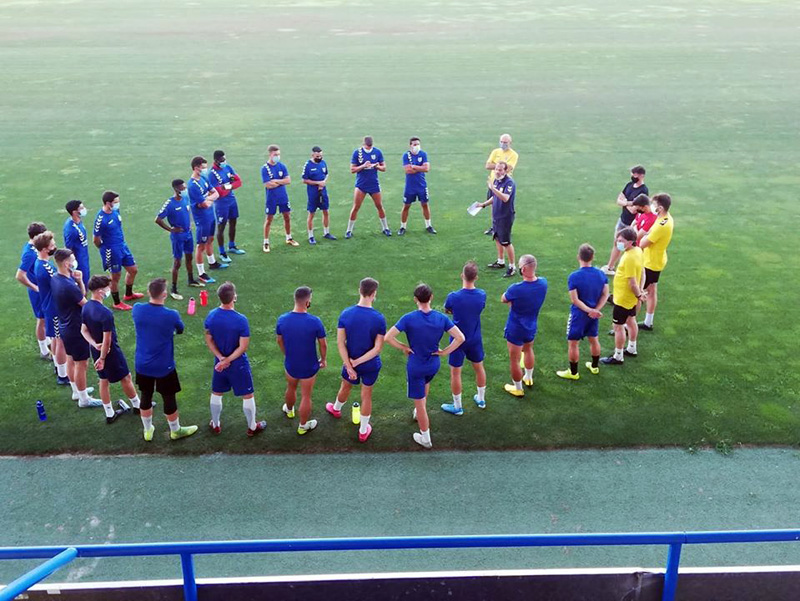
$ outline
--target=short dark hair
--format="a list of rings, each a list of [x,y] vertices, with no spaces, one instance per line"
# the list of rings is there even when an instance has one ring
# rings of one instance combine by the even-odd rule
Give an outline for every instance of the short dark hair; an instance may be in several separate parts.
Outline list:
[[[234,283],[227,281],[220,286],[219,287],[217,293],[220,300],[223,304],[227,304],[231,303],[236,295],[236,289]]]
[[[643,165],[634,165],[630,170],[630,172],[636,174],[641,175],[645,175],[646,171]]]
[[[219,161],[220,159],[225,158],[225,154],[224,150],[219,149],[214,151],[213,156],[215,161]]]
[[[426,303],[430,301],[432,297],[433,293],[431,287],[426,284],[420,283],[414,290],[414,296],[418,301],[422,303]]]
[[[90,278],[87,288],[88,286],[89,291],[93,291],[101,289],[110,286],[111,280],[108,276],[102,275],[95,275]]]
[[[203,164],[207,164],[207,162],[205,158],[201,156],[196,156],[191,159],[191,167],[193,170],[197,167],[201,166]]]
[[[654,201],[660,206],[667,211],[669,211],[671,206],[671,198],[669,194],[665,193],[660,193],[653,196],[652,199]]]
[[[366,277],[360,281],[359,289],[361,296],[365,297],[369,297],[377,291],[379,285],[378,281],[370,277]]]
[[[579,247],[578,252],[579,259],[585,262],[589,262],[593,260],[595,254],[595,250],[589,243],[584,243]]]
[[[311,297],[312,293],[312,289],[307,286],[301,286],[296,289],[294,293],[294,298],[295,302],[299,302],[307,300]]]
[[[502,165],[507,172],[508,170],[508,163],[504,161],[498,161],[496,164],[496,166],[498,166]]]
[[[39,234],[43,233],[43,232],[47,231],[46,225],[41,222],[33,222],[28,225],[27,232],[31,240]]]
[[[650,204],[650,198],[645,194],[640,194],[636,196],[632,202],[632,206],[646,206]]]
[[[48,248],[53,240],[54,236],[52,232],[47,230],[36,235],[33,239],[34,248],[38,251],[40,251]]]
[[[635,242],[637,238],[636,231],[631,227],[625,227],[618,232],[617,237],[621,237],[626,240],[633,242]]]
[[[67,260],[73,255],[73,251],[67,248],[61,248],[56,251],[54,255],[54,260],[55,258],[56,263],[62,263]]]
[[[322,152],[322,151],[321,147],[317,146],[313,146],[311,150],[312,152],[317,153]]]
[[[171,185],[173,189],[173,190],[177,190],[181,188],[185,183],[186,182],[182,179],[179,178],[177,179],[172,180]]]
[[[113,201],[120,196],[119,194],[111,190],[108,190],[103,193],[102,198],[102,202],[105,204]]]
[[[66,203],[65,208],[68,214],[71,215],[75,211],[77,211],[82,203],[80,200],[71,200]]]
[[[167,284],[166,279],[162,278],[158,278],[151,280],[148,286],[148,292],[151,298],[156,298],[161,296],[165,292],[167,288]]]
[[[416,137],[411,137],[409,141],[409,144],[411,144],[416,141],[420,142],[420,138],[415,136]]]
[[[268,146],[267,151],[268,152],[279,151],[280,149],[280,147],[278,145],[272,144]]]
[[[474,282],[477,278],[478,274],[478,264],[474,261],[468,261],[463,267],[462,272],[466,280],[470,282]]]
[[[363,143],[368,146],[372,146],[373,144],[373,140],[372,136],[365,136],[363,139]]]

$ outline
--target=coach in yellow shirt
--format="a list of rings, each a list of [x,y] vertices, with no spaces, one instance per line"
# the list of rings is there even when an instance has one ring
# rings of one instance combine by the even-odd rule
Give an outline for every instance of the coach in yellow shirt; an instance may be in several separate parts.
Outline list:
[[[644,270],[645,274],[644,289],[647,294],[645,321],[637,325],[648,332],[653,330],[654,315],[657,304],[657,285],[661,274],[667,262],[667,250],[673,234],[674,221],[669,212],[671,205],[671,198],[668,194],[663,193],[653,196],[652,200],[655,205],[654,209],[657,214],[657,219],[647,234],[642,240],[640,245],[644,252]]]
[[[494,178],[494,170],[498,162],[505,162],[507,165],[507,176],[512,177],[515,168],[519,157],[518,153],[511,148],[512,139],[510,134],[505,133],[501,135],[499,142],[499,147],[495,149],[491,152],[487,161],[485,167],[488,172],[488,177],[487,182],[490,189],[487,192],[486,201],[493,197],[491,190]],[[493,235],[493,228],[491,227],[483,233],[487,235]]]
[[[624,361],[624,356],[636,357],[637,353],[637,345],[638,329],[636,319],[637,306],[639,301],[646,298],[646,294],[639,288],[643,273],[643,251],[635,245],[638,236],[632,227],[626,227],[619,232],[616,239],[617,249],[623,253],[616,270],[613,282],[613,313],[612,318],[615,340],[615,350],[613,355],[602,359],[602,363],[608,365],[622,365]],[[625,349],[626,328],[628,337],[628,345]]]

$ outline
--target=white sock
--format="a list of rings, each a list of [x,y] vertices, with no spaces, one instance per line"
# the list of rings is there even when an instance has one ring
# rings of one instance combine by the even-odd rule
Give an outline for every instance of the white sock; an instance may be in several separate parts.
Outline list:
[[[425,219],[424,222],[426,227],[432,227],[431,220],[429,219]]]
[[[324,226],[323,228],[325,236],[330,234],[330,228],[328,226]]]
[[[485,386],[483,387],[477,387],[477,395],[479,400],[485,402],[485,394],[486,388]]]
[[[171,432],[176,432],[181,429],[180,428],[179,418],[176,418],[176,419],[172,421],[168,420],[169,428]]]
[[[460,394],[454,394],[452,395],[453,399],[453,403],[456,409],[461,409],[462,407],[462,395]]]
[[[58,364],[56,363],[57,372],[58,376],[62,378],[67,377],[67,365],[66,363],[62,364]]]
[[[407,227],[407,222],[401,222],[401,224],[400,225],[402,229],[406,229]]]
[[[48,354],[50,352],[49,351],[46,340],[37,340],[38,346],[39,346],[40,352],[43,356]]]
[[[292,235],[290,234],[286,234],[286,241],[288,241],[292,239]]]
[[[337,397],[334,403],[334,408],[336,411],[340,411],[342,408],[344,404],[345,403],[340,402]]]
[[[503,265],[505,264],[505,262],[504,258],[501,258],[497,260],[498,264]]]
[[[212,265],[216,263],[216,259],[214,254],[212,253],[207,255],[207,258],[209,265]]]
[[[211,420],[214,426],[220,426],[220,418],[223,406],[222,403],[222,396],[220,395],[211,394],[210,398],[210,402]]]
[[[70,384],[72,391],[73,395],[79,395],[79,391],[75,383],[71,381],[70,380]]]
[[[427,443],[431,443],[431,440],[430,429],[424,431],[420,430],[420,433],[422,437],[422,440]]]
[[[621,361],[624,360],[623,348],[615,348],[614,355],[612,356],[616,359]]]
[[[133,397],[129,399],[133,408],[140,408],[140,399],[137,394]]]
[[[141,415],[141,420],[143,424],[143,426],[145,430],[149,430],[152,426],[152,414],[150,417],[146,417],[143,415]]]
[[[254,397],[247,399],[243,399],[242,406],[243,411],[245,416],[248,423],[248,428],[251,430],[255,430],[257,426],[256,421],[256,407]]]
[[[52,344],[52,338],[48,336],[46,336],[45,339],[46,344],[49,346]]]
[[[263,241],[264,244],[269,244],[269,238],[264,238]]]
[[[530,369],[526,368],[524,370],[524,378],[528,380],[532,380],[533,378],[533,368]]]
[[[516,390],[523,390],[523,388],[522,381],[513,381],[513,383],[515,387]]]
[[[204,275],[205,273],[204,263],[201,262],[196,264],[197,272],[198,272],[198,276]]]
[[[109,418],[113,417],[115,412],[111,403],[110,401],[108,404],[103,403],[103,407],[105,414],[106,417]]]
[[[630,341],[629,340],[627,349],[629,353],[637,353],[637,342],[635,341]]]
[[[349,220],[348,223],[347,231],[352,232],[355,224],[355,220]]]
[[[77,391],[78,399],[79,404],[83,404],[84,405],[88,404],[90,398],[88,393],[86,389],[82,390],[75,390]]]
[[[653,327],[654,313],[646,313],[644,323],[646,326]],[[41,344],[40,347],[41,349]]]
[[[366,434],[367,432],[370,419],[371,415],[363,415],[362,413],[360,422],[359,433],[362,434]]]
[[[386,218],[380,218],[380,222],[383,230],[389,229],[388,222]]]
[[[314,230],[312,229],[308,229],[310,230],[307,230],[309,239],[314,237]]]

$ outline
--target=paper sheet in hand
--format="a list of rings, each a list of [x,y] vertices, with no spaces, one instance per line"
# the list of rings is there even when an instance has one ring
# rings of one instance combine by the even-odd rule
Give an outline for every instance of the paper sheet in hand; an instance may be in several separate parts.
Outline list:
[[[473,204],[469,206],[467,210],[470,215],[473,216],[477,215],[482,209],[483,207],[479,206],[479,203],[475,202]]]

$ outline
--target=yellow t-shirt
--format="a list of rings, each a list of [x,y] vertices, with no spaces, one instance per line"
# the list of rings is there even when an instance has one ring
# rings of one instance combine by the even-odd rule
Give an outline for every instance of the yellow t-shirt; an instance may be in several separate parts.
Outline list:
[[[507,174],[511,176],[518,161],[519,156],[517,152],[510,148],[506,150],[502,150],[501,148],[496,148],[491,152],[487,161],[488,162],[496,164],[501,161],[508,163],[508,170]],[[491,184],[495,177],[493,170],[489,172],[488,179],[488,183]]]
[[[633,308],[636,304],[638,300],[629,285],[629,278],[633,277],[638,282],[640,282],[643,274],[643,253],[641,248],[633,246],[623,254],[618,264],[613,282],[613,303],[624,308],[629,309]]]
[[[644,249],[644,266],[653,271],[659,271],[663,270],[668,260],[666,251],[672,237],[674,224],[673,219],[669,213],[665,217],[657,219],[647,234],[647,238],[651,244]]]

